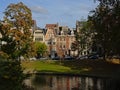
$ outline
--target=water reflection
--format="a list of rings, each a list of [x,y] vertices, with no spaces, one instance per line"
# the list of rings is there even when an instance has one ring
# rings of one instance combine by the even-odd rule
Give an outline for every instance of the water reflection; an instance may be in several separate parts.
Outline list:
[[[34,90],[116,90],[114,89],[108,89],[108,86],[106,89],[106,84],[108,80],[104,79],[97,78],[85,77],[69,76],[60,76],[44,75],[34,75],[28,79],[25,80],[26,85],[27,85],[34,88]]]

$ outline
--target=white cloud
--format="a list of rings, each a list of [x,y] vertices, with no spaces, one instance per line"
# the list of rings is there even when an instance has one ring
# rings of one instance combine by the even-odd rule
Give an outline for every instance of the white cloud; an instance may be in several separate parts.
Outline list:
[[[35,7],[31,7],[31,11],[32,9],[34,19],[38,22],[38,25],[42,27],[47,23],[55,23],[57,22],[62,25],[68,25],[70,27],[75,27],[76,20],[80,20],[82,18],[87,19],[87,17],[90,11],[94,9],[96,6],[96,4],[88,1],[89,0],[80,0],[82,1],[76,0],[77,1],[71,0],[48,0],[44,1],[44,0],[42,2],[42,0],[38,2],[34,5],[33,4],[31,5]],[[48,11],[49,9],[49,13]]]
[[[34,6],[30,7],[33,13],[42,14],[47,14],[48,12],[48,10],[40,6]]]

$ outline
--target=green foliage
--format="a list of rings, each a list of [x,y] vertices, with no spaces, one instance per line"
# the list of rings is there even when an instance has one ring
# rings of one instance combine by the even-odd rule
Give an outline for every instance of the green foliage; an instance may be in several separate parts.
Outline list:
[[[0,61],[0,89],[3,90],[22,90],[22,84],[23,80],[25,77],[26,76],[22,73],[23,71],[22,67],[21,67],[19,62],[13,61]]]
[[[92,21],[93,25],[93,29],[97,31],[94,31],[97,33],[94,38],[96,43],[102,46],[104,53],[105,56],[108,56],[112,54],[110,53],[117,55],[119,55],[120,53],[119,49],[120,49],[119,45],[120,43],[120,26],[119,28],[120,22],[120,1],[118,0],[97,0],[101,2],[100,3],[96,9],[96,10],[92,12],[94,14],[88,18],[90,19],[88,20]]]
[[[94,30],[90,29],[91,25],[91,22],[89,21],[81,21],[82,26],[80,30],[78,31],[80,32],[76,32],[75,35],[76,40],[72,45],[72,49],[77,50],[80,52],[78,54],[83,52],[83,50],[87,49],[85,48],[90,49],[92,42],[92,37],[93,31]]]
[[[37,55],[39,56],[43,56],[47,51],[47,47],[45,43],[37,42],[35,42],[35,46]]]

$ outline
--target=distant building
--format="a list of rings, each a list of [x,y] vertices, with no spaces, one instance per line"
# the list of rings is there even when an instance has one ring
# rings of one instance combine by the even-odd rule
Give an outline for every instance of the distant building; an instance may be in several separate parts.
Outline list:
[[[75,37],[71,35],[57,35],[57,45],[56,43],[57,51],[59,56],[71,56],[72,55],[73,57],[73,51],[71,50],[71,46],[74,41],[75,41]]]
[[[75,40],[74,31],[69,31],[71,30],[67,27],[69,26],[59,26],[57,22],[57,24],[46,24],[45,29],[46,27],[45,42],[48,47],[48,51],[51,57],[59,56],[62,57],[67,55],[71,55],[74,54],[70,52],[72,52],[71,50],[71,46],[72,42],[76,41]]]
[[[42,29],[38,29],[34,31],[33,40],[33,41],[38,42],[44,42],[44,30]]]
[[[68,26],[59,26],[59,31],[58,35],[68,35],[69,31],[69,30]]]

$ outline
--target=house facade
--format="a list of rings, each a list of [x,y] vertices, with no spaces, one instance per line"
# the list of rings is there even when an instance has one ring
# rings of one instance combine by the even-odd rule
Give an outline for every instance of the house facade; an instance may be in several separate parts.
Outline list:
[[[43,29],[36,29],[33,33],[33,41],[38,42],[44,42],[45,41],[44,38],[44,33]]]
[[[44,38],[46,44],[48,47],[48,52],[51,57],[54,57],[58,56],[63,57],[69,55],[67,56],[71,56],[72,55],[73,57],[73,53],[71,49],[71,45],[75,40],[74,31],[70,31],[70,29],[66,26],[59,26],[58,23],[56,24],[46,24],[45,28],[46,28],[45,38],[44,36],[45,40]]]

